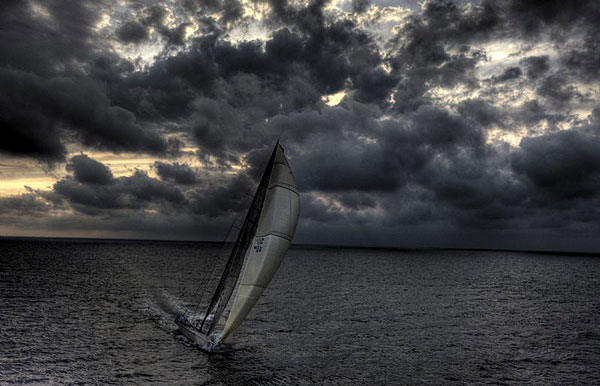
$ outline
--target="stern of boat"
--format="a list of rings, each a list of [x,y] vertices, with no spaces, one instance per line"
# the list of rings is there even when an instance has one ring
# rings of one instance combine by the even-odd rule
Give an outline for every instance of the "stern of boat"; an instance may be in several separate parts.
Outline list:
[[[187,319],[179,317],[175,321],[178,327],[180,332],[190,340],[199,348],[203,351],[207,353],[211,353],[217,345],[219,343],[213,337],[205,335],[195,328]]]

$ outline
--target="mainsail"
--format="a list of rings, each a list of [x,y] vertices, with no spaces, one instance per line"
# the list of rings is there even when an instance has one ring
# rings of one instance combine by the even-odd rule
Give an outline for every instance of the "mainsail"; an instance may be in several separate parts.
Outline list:
[[[293,175],[282,148],[278,141],[272,153],[231,253],[200,326],[194,326],[184,318],[179,318],[177,322],[182,332],[209,351],[215,344],[228,338],[234,330],[238,327],[255,304],[275,274],[290,244],[295,231],[299,210],[299,197]],[[230,311],[225,320],[224,328],[219,337],[216,330],[223,315],[230,306]]]

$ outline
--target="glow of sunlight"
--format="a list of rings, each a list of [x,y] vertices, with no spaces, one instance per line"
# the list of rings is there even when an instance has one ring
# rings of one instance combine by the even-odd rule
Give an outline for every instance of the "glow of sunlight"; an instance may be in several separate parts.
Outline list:
[[[372,137],[364,135],[359,135],[357,138],[357,140],[364,144],[368,145],[378,143],[377,138]]]
[[[328,194],[323,193],[311,192],[310,194],[315,200],[320,202],[330,210],[337,212],[345,216],[352,214],[359,216],[363,216],[367,218],[371,218],[375,216],[380,216],[384,214],[384,212],[378,203],[375,207],[366,207],[358,209],[354,209],[346,207],[343,203],[335,198]]]
[[[424,95],[430,97],[434,100],[443,105],[459,103],[461,101],[465,99],[472,98],[474,95],[470,89],[464,85],[459,85],[449,88],[440,87],[438,86],[430,88]]]
[[[98,23],[96,23],[95,28],[96,30],[100,30],[110,25],[110,21],[111,19],[110,15],[106,14],[103,14],[100,19]]]
[[[56,179],[49,176],[31,176],[15,178],[6,178],[3,174],[0,179],[1,182],[0,187],[0,197],[16,195],[27,192],[26,186],[27,186],[34,190],[50,190]]]
[[[11,226],[6,226],[0,225],[0,235],[16,237],[27,237],[34,234],[38,237],[72,237],[95,238],[99,238],[114,237],[114,233],[98,230],[76,229],[74,228],[66,230],[59,227],[49,229],[42,227],[45,225],[42,225],[38,228],[34,226],[23,227]],[[119,237],[136,237],[134,232],[123,231],[119,233]]]
[[[128,44],[121,44],[116,41],[113,42],[112,47],[119,55],[121,57],[130,60],[134,65],[137,71],[142,71],[147,67],[152,66],[156,59],[157,55],[161,53],[164,48],[164,42],[157,40],[153,40],[148,42],[142,43],[136,45]]]
[[[34,1],[30,1],[29,4],[33,14],[34,15],[39,18],[48,21],[53,21],[52,17],[48,9],[43,5],[39,3]]]
[[[347,93],[345,90],[343,90],[336,93],[322,96],[321,100],[327,105],[330,106],[337,106],[341,101]]]
[[[251,0],[241,0],[242,10],[242,16],[243,20],[233,25],[228,34],[228,39],[233,43],[239,43],[244,41],[261,40],[268,40],[271,31],[264,21],[270,11],[270,7],[267,2],[262,3]]]
[[[499,40],[484,44],[473,48],[482,49],[486,52],[487,61],[480,62],[476,70],[477,76],[482,79],[501,74],[507,67],[516,66],[520,66],[520,61],[524,58],[531,56],[535,56],[548,55],[551,62],[557,60],[558,54],[551,42],[543,42],[533,45],[529,45],[519,41],[507,40]]]
[[[499,142],[505,142],[509,144],[513,147],[518,147],[521,141],[527,134],[527,128],[521,128],[515,131],[507,131],[499,128],[495,128],[487,131],[486,143],[491,144],[495,144]]]
[[[26,186],[34,190],[50,190],[55,182],[70,174],[65,168],[66,164],[59,165],[50,171],[46,170],[34,162],[10,157],[3,157],[0,161],[0,197],[20,194],[29,192]],[[155,160],[170,163],[177,162],[186,164],[193,168],[205,168],[205,166],[195,154],[198,149],[194,147],[184,147],[181,157],[166,159],[133,153],[124,153],[118,154],[107,152],[92,151],[79,149],[75,146],[66,146],[70,149],[67,159],[82,153],[106,165],[116,177],[130,176],[137,170],[146,171],[150,177],[158,177],[153,167]],[[241,163],[231,165],[230,173],[236,173],[246,167]]]
[[[50,172],[42,169],[39,165],[32,161],[4,156],[0,159],[0,197],[9,196],[29,192],[25,186],[35,190],[39,189],[44,190],[50,189],[56,180],[65,174],[64,168],[58,168]]]

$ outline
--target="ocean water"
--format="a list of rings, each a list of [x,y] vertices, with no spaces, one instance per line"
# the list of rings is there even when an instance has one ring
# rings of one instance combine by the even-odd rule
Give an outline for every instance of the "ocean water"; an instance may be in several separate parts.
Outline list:
[[[218,248],[215,244],[183,242],[72,240],[0,240],[0,384],[61,384],[296,385],[315,384],[346,385],[451,385],[474,384],[517,385],[600,385],[600,257],[485,251],[406,251],[369,249],[296,247],[291,249],[270,287],[223,353],[207,356],[177,334],[173,319],[195,299],[194,290]]]

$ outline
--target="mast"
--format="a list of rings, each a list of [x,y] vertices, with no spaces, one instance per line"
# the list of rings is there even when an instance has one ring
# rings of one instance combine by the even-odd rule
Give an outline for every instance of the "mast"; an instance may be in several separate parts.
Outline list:
[[[278,140],[272,153],[247,214],[224,270],[199,329],[199,330],[209,336],[217,325],[220,318],[223,313],[228,302],[232,295],[237,283],[243,265],[244,257],[256,232],[263,207],[274,163],[276,153],[279,146]],[[209,315],[214,312],[212,320],[208,320]],[[203,330],[206,324],[208,327],[205,333]]]

